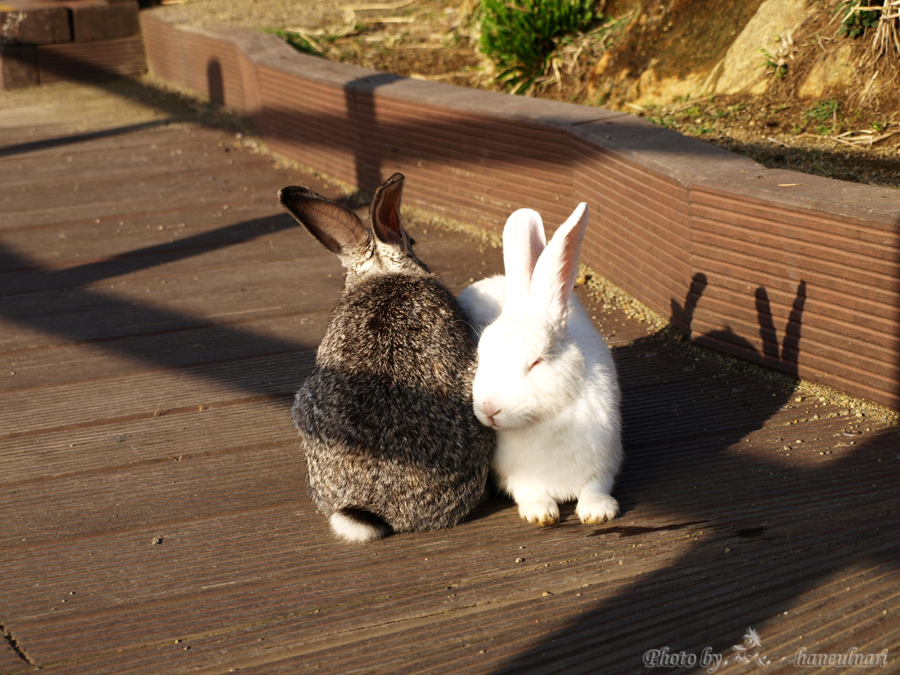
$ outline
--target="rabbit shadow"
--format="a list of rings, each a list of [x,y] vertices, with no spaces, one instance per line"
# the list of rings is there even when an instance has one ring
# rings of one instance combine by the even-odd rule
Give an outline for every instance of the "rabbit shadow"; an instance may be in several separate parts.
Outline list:
[[[764,427],[767,421],[791,404],[794,388],[791,381],[797,377],[803,314],[806,298],[806,282],[801,280],[798,284],[780,345],[770,300],[764,286],[755,289],[754,302],[761,343],[759,350],[747,339],[729,330],[713,330],[697,335],[692,328],[695,313],[709,284],[706,274],[698,273],[692,277],[683,305],[672,299],[670,321],[697,345],[735,356],[746,362],[777,369],[785,375],[773,381],[724,372],[720,362],[692,355],[678,344],[664,331],[611,350],[619,366],[622,393],[623,439],[626,452],[619,483],[626,481],[631,488],[620,498],[623,514],[640,503],[644,490],[658,490],[657,480],[667,480],[667,473],[647,469],[646,463],[663,438],[668,446],[680,447],[702,439],[708,445],[713,442],[709,452],[720,451],[742,441],[749,434]],[[635,378],[629,375],[635,361],[650,361],[647,368],[641,366]],[[653,425],[646,424],[646,410],[654,410]],[[734,414],[734,404],[740,401],[740,414]],[[657,365],[660,357],[668,360],[661,366]]]
[[[684,362],[681,369],[651,365],[653,381],[628,376],[634,361],[646,361],[648,355],[655,358],[673,344],[670,336],[662,332],[611,349],[618,366],[622,392],[623,440],[626,452],[616,491],[621,514],[625,515],[643,501],[643,491],[657,491],[657,481],[666,481],[667,474],[646,469],[646,455],[658,436],[672,442],[708,434],[714,426],[717,442],[722,447],[728,447],[761,426],[790,400],[791,390],[783,386],[751,402],[749,412],[731,421],[721,407],[719,390],[705,388],[679,401],[671,390],[697,377],[697,363],[680,355]],[[790,376],[796,376],[796,363],[807,285],[800,281],[785,331],[785,338],[780,350],[768,295],[762,286],[755,291],[755,304],[763,346],[761,354],[771,366],[775,361]],[[684,328],[683,333],[689,336],[695,311],[708,285],[706,274],[698,273],[693,277],[683,304],[671,299],[670,323]],[[726,345],[728,350],[753,356],[759,354],[750,341],[730,331],[711,331],[700,337],[699,343],[719,347]],[[474,520],[507,507],[515,507],[515,502],[494,485],[492,474],[490,497],[491,510],[483,513],[481,508],[469,518]],[[575,516],[575,502],[560,503],[560,522],[552,527],[571,525]],[[648,409],[665,411],[649,428],[644,421],[644,411]],[[704,380],[719,377],[719,370],[707,368],[703,375]],[[701,426],[686,431],[684,420],[700,421]],[[621,488],[624,480],[630,488],[626,491]],[[716,411],[721,414],[705,415],[705,411]],[[641,372],[648,370],[641,365]]]
[[[661,530],[686,530],[689,542],[673,563],[646,563],[641,554],[627,555],[623,561],[640,567],[632,582],[611,591],[599,587],[597,604],[494,672],[558,672],[588,667],[591,672],[646,673],[645,653],[656,648],[699,655],[708,648],[721,655],[729,652],[750,626],[759,629],[771,660],[792,658],[803,635],[790,638],[790,628],[809,635],[816,610],[794,610],[806,593],[816,593],[838,573],[857,574],[868,565],[897,572],[900,546],[893,534],[900,525],[900,514],[895,507],[900,475],[896,460],[896,434],[891,428],[857,436],[856,446],[838,442],[831,458],[803,452],[800,444],[788,456],[782,446],[801,440],[790,419],[799,415],[792,385],[739,371],[726,371],[711,358],[701,357],[659,333],[613,349],[621,379],[626,460],[614,494],[623,508],[620,519],[596,528],[568,525],[570,536],[592,537],[599,550],[620,551],[619,538],[639,535],[646,554],[663,554],[653,540]],[[751,356],[757,363],[779,362],[784,371],[796,373],[807,284],[799,283],[780,345],[768,295],[762,286],[753,294],[763,348],[725,329],[694,337],[699,342],[726,344]],[[672,301],[672,320],[690,323],[709,283],[706,275],[696,274],[683,304]],[[847,418],[838,417],[815,431],[824,438],[855,432]],[[875,599],[857,610],[857,623],[882,621],[882,606]],[[765,639],[773,631],[782,637],[777,645]]]

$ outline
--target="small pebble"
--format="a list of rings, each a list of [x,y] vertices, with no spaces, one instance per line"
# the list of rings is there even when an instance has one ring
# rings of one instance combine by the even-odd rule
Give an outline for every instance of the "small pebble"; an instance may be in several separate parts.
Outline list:
[[[524,562],[524,558],[520,557],[519,557],[515,559],[515,562],[518,563]]]

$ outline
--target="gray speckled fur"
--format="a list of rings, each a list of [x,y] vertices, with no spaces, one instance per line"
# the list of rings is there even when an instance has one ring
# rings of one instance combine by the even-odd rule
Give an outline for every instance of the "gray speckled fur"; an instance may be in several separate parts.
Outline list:
[[[479,423],[472,412],[471,387],[477,350],[453,295],[412,255],[408,237],[399,227],[399,185],[395,189],[396,229],[403,234],[399,247],[409,252],[405,259],[371,266],[370,273],[359,273],[358,259],[380,254],[368,231],[365,245],[341,257],[349,271],[345,289],[318,350],[315,368],[296,396],[292,412],[307,457],[310,493],[320,511],[327,516],[341,509],[361,510],[375,515],[396,531],[414,531],[448,527],[457,524],[475,507],[484,490],[495,439],[491,431]],[[315,235],[304,219],[282,199],[282,203]],[[373,221],[382,195],[380,188],[372,208]],[[395,175],[383,187],[403,181]]]

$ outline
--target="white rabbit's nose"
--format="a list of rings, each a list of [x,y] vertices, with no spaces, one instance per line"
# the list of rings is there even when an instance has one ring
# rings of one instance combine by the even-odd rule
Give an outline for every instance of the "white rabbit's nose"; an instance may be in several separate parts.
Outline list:
[[[488,421],[491,427],[499,428],[499,425],[495,418],[501,411],[501,409],[495,405],[492,401],[486,400],[481,402],[479,408],[483,415]]]

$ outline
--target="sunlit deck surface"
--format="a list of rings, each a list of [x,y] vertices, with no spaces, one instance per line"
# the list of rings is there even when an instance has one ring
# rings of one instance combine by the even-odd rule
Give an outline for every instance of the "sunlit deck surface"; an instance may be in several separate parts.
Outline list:
[[[559,525],[540,529],[520,521],[512,501],[494,495],[467,523],[448,531],[396,536],[365,546],[338,542],[306,496],[305,464],[289,416],[292,395],[303,381],[343,282],[340,264],[280,210],[275,197],[278,188],[294,183],[340,198],[346,191],[249,149],[232,131],[205,125],[195,110],[137,83],[98,86],[56,85],[0,95],[0,626],[0,673],[199,673],[502,672],[629,673],[700,671],[703,654],[722,657],[718,672],[788,672],[797,654],[887,654],[889,672],[900,663],[900,449],[896,429],[768,379],[695,354],[584,294],[599,327],[613,347],[623,390],[627,461],[615,492],[623,508],[619,520],[600,526],[581,525],[568,504]],[[421,258],[455,291],[502,266],[501,253],[468,235],[408,219]],[[777,354],[785,326],[763,326],[761,332]]]

